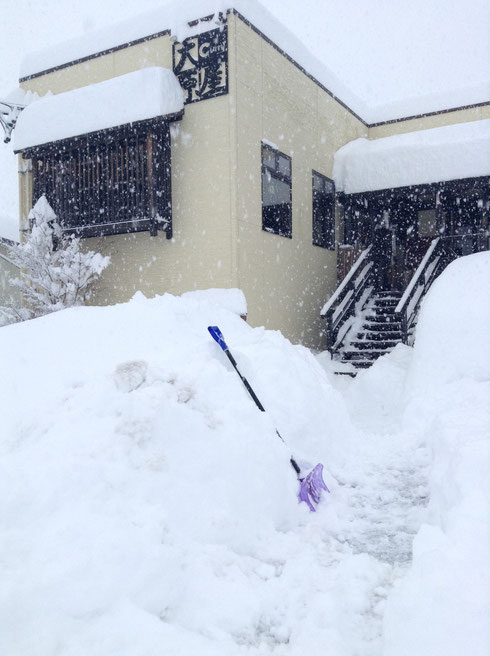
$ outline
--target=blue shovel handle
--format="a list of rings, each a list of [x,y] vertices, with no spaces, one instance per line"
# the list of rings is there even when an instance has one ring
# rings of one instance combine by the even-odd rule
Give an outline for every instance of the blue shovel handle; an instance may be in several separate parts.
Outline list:
[[[223,351],[227,351],[228,347],[224,339],[224,337],[220,330],[218,326],[210,326],[209,325],[208,330],[210,334],[213,338],[216,341]]]

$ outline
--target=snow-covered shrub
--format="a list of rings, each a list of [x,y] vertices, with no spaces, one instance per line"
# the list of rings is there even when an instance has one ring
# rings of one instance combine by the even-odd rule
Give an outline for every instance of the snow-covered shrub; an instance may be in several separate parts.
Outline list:
[[[36,317],[73,306],[81,305],[89,298],[91,286],[110,262],[110,258],[94,251],[82,252],[79,239],[71,235],[64,234],[55,214],[44,194],[37,202],[29,215],[32,231],[23,243],[11,246],[8,250],[9,258],[20,270],[20,276],[9,283],[21,291],[24,301],[23,307],[10,306],[0,308],[0,318],[3,314],[3,323],[10,323]]]

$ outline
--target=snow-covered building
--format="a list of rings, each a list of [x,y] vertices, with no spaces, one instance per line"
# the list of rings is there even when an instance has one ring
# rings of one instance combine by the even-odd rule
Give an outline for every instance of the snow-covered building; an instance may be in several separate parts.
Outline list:
[[[250,16],[231,8],[185,24],[177,32],[147,19],[26,58],[19,83],[24,91],[40,96],[21,112],[12,137],[20,159],[21,226],[24,230],[31,205],[44,193],[67,229],[86,239],[88,247],[111,257],[111,266],[103,273],[92,300],[97,304],[125,301],[138,290],[150,295],[212,287],[241,288],[246,295],[250,323],[279,329],[291,339],[315,347],[324,346],[325,316],[329,326],[328,346],[337,350],[355,325],[354,314],[363,310],[379,291],[389,292],[385,303],[396,303],[406,340],[425,286],[448,258],[448,245],[454,256],[487,248],[490,168],[490,100],[374,122],[362,114],[352,92],[287,31],[250,3]]]

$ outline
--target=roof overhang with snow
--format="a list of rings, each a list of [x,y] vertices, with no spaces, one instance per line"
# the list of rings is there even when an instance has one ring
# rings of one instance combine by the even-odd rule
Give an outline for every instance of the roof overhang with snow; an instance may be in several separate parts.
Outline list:
[[[465,7],[474,38],[470,41],[448,37],[446,15],[454,17],[453,23],[458,31],[460,13],[434,8],[433,22],[424,23],[416,11],[417,22],[400,29],[404,15],[399,3],[389,3],[356,12],[352,16],[343,12],[339,28],[351,26],[353,19],[357,27],[356,48],[343,51],[343,44],[348,43],[341,28],[337,30],[343,41],[329,49],[331,38],[325,38],[323,26],[318,32],[300,16],[309,16],[312,23],[325,24],[301,5],[300,14],[284,10],[285,17],[282,21],[272,14],[257,0],[177,0],[170,0],[162,6],[137,17],[30,54],[24,57],[20,72],[21,82],[141,43],[164,36],[180,41],[222,23],[223,17],[233,14],[251,27],[368,127],[416,117],[490,105],[489,65],[485,56],[489,39],[486,35],[484,16]],[[382,18],[387,28],[383,34],[392,36],[387,41],[380,38],[381,32],[363,29],[366,12],[374,23]],[[421,22],[431,35],[431,44],[436,51],[432,59],[428,58]],[[438,29],[431,32],[436,21]],[[413,55],[420,52],[423,59]],[[198,15],[206,18],[194,20]],[[375,39],[368,36],[375,33]]]
[[[55,95],[46,96],[28,105],[21,113],[14,134],[14,152],[20,152],[39,146],[126,125],[157,118],[171,120],[181,117],[184,107],[184,96],[179,83],[173,72],[161,67],[149,67],[98,83]]]
[[[490,119],[453,125],[397,135],[374,140],[358,139],[347,144],[335,153],[333,175],[337,190],[349,194],[485,176],[490,175]]]

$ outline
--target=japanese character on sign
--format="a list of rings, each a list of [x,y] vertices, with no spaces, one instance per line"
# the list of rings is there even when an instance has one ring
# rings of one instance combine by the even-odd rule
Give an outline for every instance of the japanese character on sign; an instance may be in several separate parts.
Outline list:
[[[228,92],[227,27],[225,26],[189,38],[180,43],[173,43],[173,70],[186,94],[186,104],[223,95]]]

